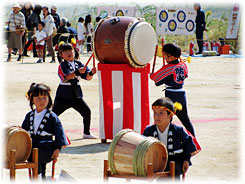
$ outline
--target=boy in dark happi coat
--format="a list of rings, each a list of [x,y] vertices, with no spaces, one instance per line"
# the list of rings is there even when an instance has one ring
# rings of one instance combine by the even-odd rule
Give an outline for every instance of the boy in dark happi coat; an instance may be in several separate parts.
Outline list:
[[[180,174],[185,174],[191,164],[190,160],[191,156],[195,155],[199,151],[194,143],[192,138],[182,127],[172,124],[171,122],[175,113],[175,108],[179,107],[181,110],[181,104],[175,104],[175,107],[172,101],[168,98],[159,98],[152,104],[152,108],[154,112],[154,125],[148,125],[142,134],[146,136],[151,136],[156,138],[163,142],[166,147],[168,151],[168,163],[165,171],[169,171],[169,161],[175,161],[175,174],[176,178],[180,178]]]

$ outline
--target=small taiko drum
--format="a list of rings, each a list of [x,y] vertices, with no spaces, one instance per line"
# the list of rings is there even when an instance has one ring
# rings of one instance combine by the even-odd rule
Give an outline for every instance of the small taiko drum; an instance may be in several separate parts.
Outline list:
[[[93,49],[95,56],[100,63],[109,64],[128,64],[136,68],[141,68],[145,67],[147,63],[151,61],[154,55],[157,42],[156,34],[154,30],[150,24],[141,19],[136,18],[132,17],[127,17],[122,16],[118,17],[113,17],[101,20],[95,29],[93,39]]]
[[[108,155],[108,161],[110,169],[113,174],[125,175],[144,176],[148,176],[148,164],[151,163],[153,167],[153,171],[154,173],[158,172],[162,172],[165,168],[167,164],[168,155],[167,150],[163,143],[158,140],[157,139],[143,136],[132,130],[128,129],[125,129],[118,132],[110,145]]]
[[[16,163],[20,163],[26,161],[30,155],[32,146],[32,142],[30,137],[27,131],[20,127],[16,126],[12,126],[7,128],[6,127],[4,134],[5,132],[6,152],[6,163],[9,163],[10,152],[11,150],[15,150],[16,152]]]

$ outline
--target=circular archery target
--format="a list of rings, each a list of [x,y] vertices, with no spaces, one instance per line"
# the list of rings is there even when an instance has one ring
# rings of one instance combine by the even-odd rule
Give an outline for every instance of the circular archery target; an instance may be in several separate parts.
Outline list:
[[[99,15],[103,15],[107,14],[108,16],[108,12],[105,10],[101,10],[103,11],[100,11]]]
[[[186,23],[186,30],[190,32],[193,31],[194,27],[194,22],[192,20],[188,20]]]
[[[124,16],[124,14],[122,10],[118,10],[116,13],[116,16]]]
[[[175,31],[177,27],[177,25],[176,21],[172,19],[172,20],[169,21],[168,25],[168,29],[171,31]]]
[[[177,18],[179,22],[184,22],[186,18],[186,15],[184,11],[179,11],[177,15]]]
[[[167,21],[168,17],[168,13],[164,10],[160,12],[159,17],[160,21],[165,22]]]

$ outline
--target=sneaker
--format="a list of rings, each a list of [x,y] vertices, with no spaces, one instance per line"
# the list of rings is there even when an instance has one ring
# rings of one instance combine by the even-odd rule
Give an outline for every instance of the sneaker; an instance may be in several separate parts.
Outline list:
[[[42,61],[42,59],[40,59],[36,62],[39,63],[43,62]]]
[[[83,139],[97,139],[97,137],[91,134],[90,135],[84,134],[83,135]]]
[[[18,56],[17,61],[21,61],[21,55],[19,55],[19,58]]]
[[[49,63],[55,63],[55,60],[53,60]]]

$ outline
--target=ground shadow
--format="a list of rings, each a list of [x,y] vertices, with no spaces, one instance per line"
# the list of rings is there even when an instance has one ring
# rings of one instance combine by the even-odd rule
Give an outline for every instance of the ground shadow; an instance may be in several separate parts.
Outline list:
[[[78,146],[73,147],[69,146],[67,147],[62,149],[61,151],[61,155],[62,153],[73,154],[84,154],[97,153],[104,152],[108,151],[110,144],[95,143],[97,144],[93,144]]]

